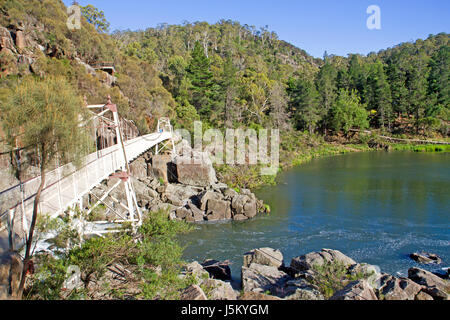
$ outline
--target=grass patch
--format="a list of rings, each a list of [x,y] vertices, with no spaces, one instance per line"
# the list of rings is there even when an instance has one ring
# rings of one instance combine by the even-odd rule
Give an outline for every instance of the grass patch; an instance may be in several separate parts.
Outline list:
[[[421,145],[401,144],[394,144],[391,146],[392,150],[399,151],[411,151],[415,152],[434,153],[445,153],[450,152],[450,145]]]

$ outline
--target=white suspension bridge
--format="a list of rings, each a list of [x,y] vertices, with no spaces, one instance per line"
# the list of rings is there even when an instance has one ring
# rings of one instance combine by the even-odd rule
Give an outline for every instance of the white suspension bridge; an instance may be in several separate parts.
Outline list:
[[[125,210],[125,214],[112,209],[116,215],[114,223],[130,222],[134,229],[142,223],[142,214],[137,201],[130,175],[129,163],[154,147],[156,154],[165,147],[171,147],[173,153],[175,150],[173,129],[168,118],[158,119],[157,132],[124,141],[117,108],[108,97],[108,103],[104,105],[87,105],[91,112],[92,118],[84,122],[84,126],[97,119],[115,129],[115,138],[116,144],[87,155],[82,162],[81,168],[71,163],[61,166],[47,173],[45,186],[42,192],[39,204],[39,214],[45,214],[55,218],[69,209],[76,206],[83,208],[83,197],[88,194],[105,179],[112,178],[118,178],[118,182],[100,197],[96,196],[97,203],[90,210],[103,203],[113,190],[123,184],[126,195],[126,204],[114,199],[121,208]],[[0,192],[0,202],[12,199],[17,200],[13,206],[0,214],[0,253],[9,249],[22,247],[26,241],[31,221],[35,196],[42,179],[39,176]],[[96,234],[102,233],[96,230]],[[91,110],[100,111],[96,113]]]

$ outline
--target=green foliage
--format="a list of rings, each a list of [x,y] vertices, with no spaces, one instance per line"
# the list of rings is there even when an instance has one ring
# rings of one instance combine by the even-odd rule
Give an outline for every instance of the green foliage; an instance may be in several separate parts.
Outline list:
[[[86,5],[88,6],[81,7],[82,15],[86,18],[87,22],[94,25],[98,31],[103,32],[108,32],[110,24],[106,19],[103,11],[102,11],[98,9],[92,5]]]
[[[90,5],[83,7],[82,30],[68,31],[66,24],[67,16],[63,2],[48,0],[4,0],[1,4],[3,25],[17,25],[25,21],[34,20],[45,29],[37,38],[42,46],[52,48],[51,59],[39,57],[32,69],[39,75],[63,75],[90,100],[103,101],[109,93],[121,109],[122,114],[135,121],[142,133],[151,132],[152,120],[163,115],[172,117],[177,126],[190,129],[194,120],[200,119],[209,125],[235,127],[255,123],[265,127],[272,126],[289,131],[291,123],[298,129],[326,133],[333,128],[329,118],[331,107],[335,105],[341,89],[356,92],[362,104],[374,112],[370,119],[370,126],[395,133],[403,132],[427,134],[436,132],[444,136],[448,135],[449,98],[448,73],[449,54],[448,34],[444,33],[365,56],[352,54],[347,58],[326,54],[324,60],[311,58],[306,52],[278,39],[277,35],[264,27],[259,29],[230,20],[222,20],[215,24],[199,22],[176,25],[161,24],[157,27],[137,32],[125,31],[106,34],[109,25],[102,11]],[[72,60],[76,55],[89,64],[108,60],[116,64],[118,81],[116,87],[107,89]],[[2,63],[2,67],[11,64],[9,72],[14,75],[26,73],[14,63]],[[6,61],[14,57],[3,54],[0,59]]]
[[[141,291],[136,298],[151,299],[175,299],[179,297],[181,289],[185,288],[196,281],[190,276],[179,278],[184,263],[181,258],[183,249],[176,239],[177,235],[191,231],[192,227],[185,222],[169,221],[167,212],[162,211],[149,214],[139,231],[141,240],[137,242],[128,233],[113,234],[100,238],[92,238],[87,240],[80,246],[73,248],[69,251],[60,251],[57,258],[41,255],[37,257],[38,273],[27,296],[31,299],[75,299],[82,294],[88,294],[88,284],[94,279],[101,279],[109,266],[118,263],[134,271],[133,277],[140,286]],[[86,289],[75,292],[70,297],[62,297],[61,288],[66,278],[67,266],[78,266]],[[42,230],[59,229],[60,222],[46,219],[40,222]],[[120,298],[123,294],[111,287],[111,293]]]
[[[401,151],[412,151],[416,152],[439,153],[443,152],[445,153],[450,152],[450,146],[448,145],[423,145],[403,144],[395,144],[391,146],[392,150]]]
[[[331,127],[337,132],[342,130],[347,134],[350,130],[354,128],[361,129],[366,129],[369,127],[368,118],[368,114],[365,108],[365,106],[360,103],[360,99],[357,95],[355,91],[350,92],[346,90],[341,89],[338,97],[335,103],[332,107],[330,114],[330,119]]]
[[[63,160],[71,160],[75,161],[91,150],[91,142],[86,132],[79,125],[79,121],[83,116],[82,101],[64,77],[51,77],[43,80],[27,78],[19,82],[6,103],[0,106],[2,124],[9,147],[15,148],[18,136],[25,146],[35,147],[39,150],[41,167],[44,171],[50,162],[57,157]]]
[[[327,262],[322,265],[314,265],[312,269],[314,272],[314,276],[311,282],[312,284],[317,286],[326,299],[330,298],[338,291],[344,289],[346,285],[350,282],[368,278],[372,275],[372,273],[368,274],[363,273],[349,274],[346,266],[338,261],[333,262]]]
[[[300,78],[296,80],[290,79],[288,87],[288,92],[291,99],[290,105],[297,129],[308,129],[309,133],[313,134],[321,117],[319,106],[319,96],[313,81],[304,78]]]
[[[205,54],[200,42],[196,41],[192,54],[192,58],[187,69],[187,73],[191,83],[192,97],[192,104],[200,114],[206,117],[210,116],[212,105],[213,85],[214,87],[213,79],[213,75],[211,71],[210,60]]]
[[[29,300],[73,300],[82,299],[86,298],[84,290],[77,290],[70,292],[67,296],[63,296],[61,289],[68,276],[67,272],[68,266],[66,261],[62,259],[58,259],[49,255],[38,255],[35,259],[35,264],[37,267],[36,273],[33,275],[32,280],[33,284],[29,291],[26,293],[25,298]]]

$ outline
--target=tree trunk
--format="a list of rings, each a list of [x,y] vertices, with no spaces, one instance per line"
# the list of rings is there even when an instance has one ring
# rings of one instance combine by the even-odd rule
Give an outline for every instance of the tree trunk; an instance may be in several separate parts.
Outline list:
[[[45,148],[42,148],[41,167],[40,169],[41,173],[41,182],[35,197],[34,202],[33,212],[31,224],[27,241],[26,246],[26,251],[24,260],[21,280],[19,288],[18,297],[20,299],[22,299],[25,284],[26,276],[28,269],[31,256],[31,248],[32,248],[34,232],[37,220],[38,208],[40,201],[41,194],[44,188],[45,184],[45,159],[44,161],[45,155]]]

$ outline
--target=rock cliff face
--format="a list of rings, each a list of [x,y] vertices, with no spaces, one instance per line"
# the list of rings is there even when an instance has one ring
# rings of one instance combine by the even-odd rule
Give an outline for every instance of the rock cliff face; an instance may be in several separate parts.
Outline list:
[[[57,57],[63,56],[61,49],[54,45],[51,45],[48,40],[44,36],[44,26],[37,23],[27,23],[26,25],[5,27],[0,25],[0,58],[1,64],[0,73],[0,77],[19,74],[24,75],[33,73],[42,76],[42,71],[38,61],[40,56]],[[115,85],[117,78],[101,70],[96,70],[76,57],[73,57],[75,62],[82,66],[84,66],[88,74],[95,78],[109,88]]]

